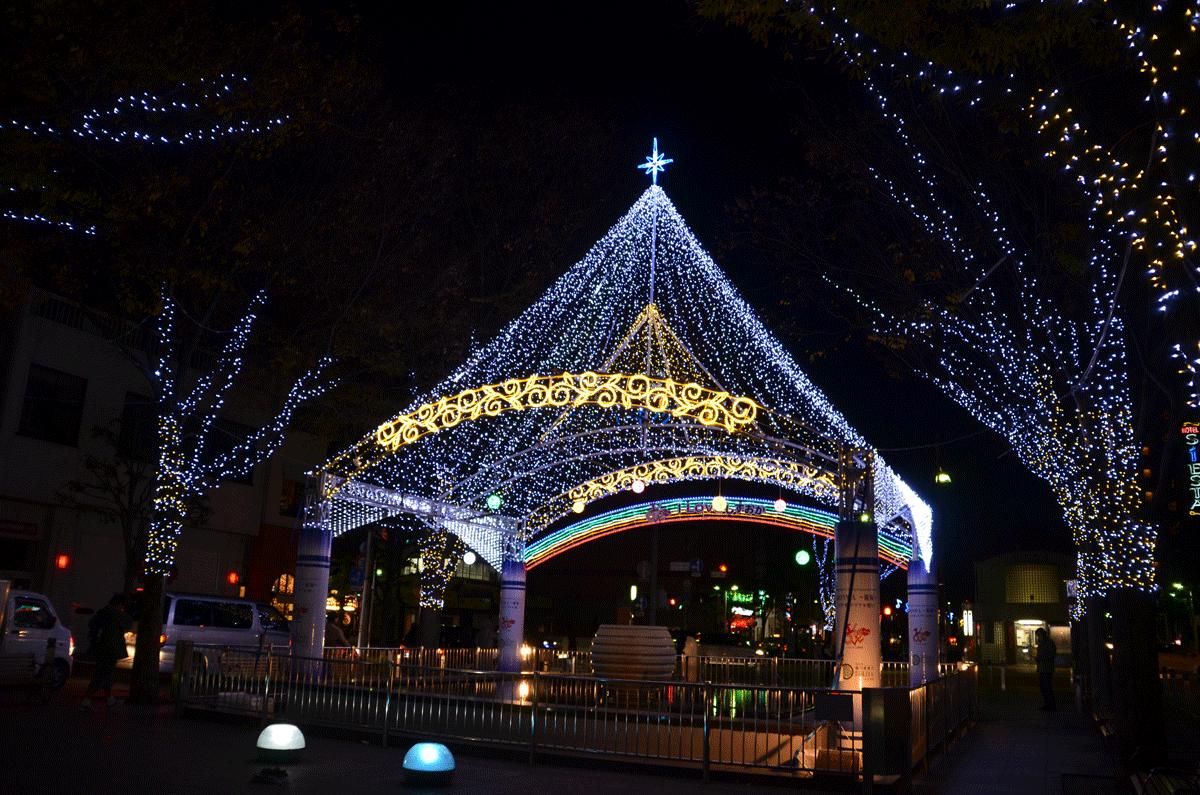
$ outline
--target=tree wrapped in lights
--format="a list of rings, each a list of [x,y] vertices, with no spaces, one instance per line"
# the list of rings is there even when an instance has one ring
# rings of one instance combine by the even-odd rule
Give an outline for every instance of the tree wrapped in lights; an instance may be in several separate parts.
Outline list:
[[[1057,165],[1094,209],[1089,231],[1114,243],[1125,267],[1135,261],[1145,270],[1145,293],[1170,344],[1157,354],[1173,358],[1184,379],[1185,399],[1190,407],[1200,406],[1200,349],[1195,328],[1200,302],[1200,242],[1196,235],[1200,198],[1200,125],[1194,107],[1200,8],[1194,2],[1166,2],[1138,5],[1089,0],[1072,3],[997,3],[937,9],[948,16],[941,25],[963,31],[954,38],[924,36],[932,27],[921,9],[893,3],[792,3],[776,0],[750,5],[704,0],[704,12],[745,26],[761,39],[778,39],[781,32],[831,46],[852,72],[861,77],[886,72],[900,84],[916,85],[937,99],[978,113],[992,113],[1002,127],[1020,126],[1041,140],[1041,158]],[[1071,53],[1066,59],[1048,57],[1056,48]],[[1095,69],[1103,69],[1108,78],[1095,81]]]
[[[1194,313],[1197,280],[1195,248],[1180,208],[1188,200],[1195,209],[1195,175],[1179,165],[1196,159],[1194,152],[1179,158],[1179,140],[1200,141],[1200,135],[1182,97],[1190,98],[1195,73],[1192,41],[1199,21],[1194,5],[1154,4],[1149,9],[1173,34],[1117,18],[1109,21],[1131,51],[1145,85],[1150,121],[1102,143],[1061,88],[1023,90],[1015,72],[995,81],[962,75],[915,54],[898,26],[875,28],[881,36],[901,35],[902,41],[890,49],[864,33],[835,5],[769,3],[745,13],[771,28],[782,18],[789,30],[805,29],[832,46],[878,106],[907,156],[904,176],[869,170],[890,200],[913,217],[971,287],[940,299],[921,298],[915,315],[869,303],[884,334],[920,344],[935,355],[928,376],[953,399],[1006,439],[1023,462],[1049,484],[1076,543],[1080,596],[1072,605],[1075,618],[1086,608],[1093,695],[1102,708],[1108,704],[1107,649],[1103,648],[1099,613],[1112,610],[1113,705],[1123,753],[1154,755],[1162,749],[1162,725],[1149,592],[1155,589],[1155,528],[1145,521],[1135,436],[1127,347],[1132,339],[1118,302],[1132,261],[1144,259],[1152,305],[1163,314],[1173,305],[1182,309],[1157,337],[1177,340],[1170,349],[1188,381],[1186,401],[1197,405],[1195,323],[1178,317]],[[1051,142],[1042,159],[1059,164],[1084,204],[1087,294],[1052,299],[1039,258],[1018,246],[988,192],[961,171],[951,177],[970,187],[958,203],[976,214],[978,222],[965,228],[934,174],[939,168],[917,145],[892,84],[923,86],[935,104],[944,100],[977,109],[988,99],[1017,104],[1041,140]],[[1048,23],[1069,4],[991,4],[977,13],[990,16],[1016,9]],[[1044,35],[1045,25],[1031,27],[1023,37],[992,22],[980,26],[1008,45]],[[1104,115],[1094,114],[1091,122],[1137,118],[1113,111],[1108,81],[1104,82]],[[1117,4],[1070,4],[1103,17]],[[882,12],[905,14],[897,3]],[[1085,37],[1098,31],[1085,20]],[[978,66],[977,51],[967,61]]]
[[[189,518],[189,508],[224,481],[243,477],[280,449],[297,408],[327,391],[334,383],[323,376],[332,360],[324,358],[295,381],[279,409],[269,421],[231,447],[217,444],[214,437],[221,412],[243,366],[243,356],[265,295],[258,292],[232,331],[215,364],[188,388],[187,358],[180,355],[177,346],[175,302],[164,289],[158,325],[157,358],[150,378],[157,391],[157,468],[155,473],[152,515],[146,543],[144,596],[147,607],[141,612],[131,695],[134,700],[153,701],[157,696],[159,646],[162,612],[157,606],[162,601],[165,576],[173,569],[180,537]]]
[[[1081,599],[1076,604],[1118,588],[1153,590],[1155,529],[1142,520],[1142,495],[1137,483],[1138,447],[1135,443],[1124,323],[1117,306],[1121,269],[1120,232],[1113,228],[1093,239],[1089,258],[1091,295],[1082,318],[1072,321],[1049,297],[983,186],[977,184],[969,198],[993,251],[978,251],[964,239],[956,212],[942,194],[928,159],[914,141],[907,122],[877,78],[868,71],[862,81],[909,156],[917,192],[902,188],[896,180],[872,168],[871,174],[895,204],[912,215],[957,261],[960,272],[977,276],[976,284],[953,303],[924,302],[915,318],[903,319],[859,295],[877,313],[880,331],[922,343],[935,354],[938,367],[927,375],[951,398],[1008,441],[1022,462],[1050,485],[1077,547]],[[984,282],[1003,264],[1015,273],[1007,290],[990,286],[1001,279]],[[1091,206],[1092,217],[1100,212],[1098,204]],[[979,263],[996,261],[987,271]]]

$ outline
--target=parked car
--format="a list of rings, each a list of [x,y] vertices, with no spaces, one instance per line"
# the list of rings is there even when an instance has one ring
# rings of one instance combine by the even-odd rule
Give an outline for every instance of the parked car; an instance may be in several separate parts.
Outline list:
[[[160,637],[160,674],[173,672],[177,643],[184,640],[191,641],[198,646],[211,646],[254,650],[275,647],[289,648],[291,644],[290,625],[286,618],[270,605],[237,598],[179,594],[166,594],[163,627]],[[128,657],[118,663],[118,667],[131,668],[137,637],[137,632],[128,632],[126,636]]]
[[[723,658],[747,658],[755,656],[754,650],[748,637],[735,633],[707,632],[700,632],[688,636],[685,641],[683,654],[693,656]]]
[[[11,589],[7,581],[0,581],[0,654],[32,654],[39,665],[44,661],[48,639],[56,640],[51,686],[55,689],[62,687],[70,676],[74,657],[74,640],[70,631],[60,620],[47,596],[35,592]]]
[[[781,657],[788,656],[789,646],[786,640],[777,635],[762,639],[756,644],[754,652],[756,656]]]
[[[1189,675],[1194,676],[1200,673],[1200,654],[1194,651],[1185,650],[1182,645],[1169,644],[1158,647],[1158,663],[1161,672],[1173,675]]]

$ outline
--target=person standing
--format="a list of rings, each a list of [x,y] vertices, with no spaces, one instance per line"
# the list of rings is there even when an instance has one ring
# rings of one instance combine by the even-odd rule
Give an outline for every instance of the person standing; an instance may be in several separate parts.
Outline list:
[[[1040,709],[1044,711],[1056,711],[1055,697],[1053,689],[1053,677],[1057,652],[1056,644],[1051,640],[1048,631],[1044,628],[1038,628],[1035,634],[1037,642],[1035,657],[1038,677],[1043,703]]]
[[[128,656],[124,634],[132,628],[132,621],[126,612],[125,595],[117,593],[113,595],[108,604],[94,615],[88,625],[90,648],[95,667],[82,704],[83,709],[91,709],[93,695],[100,691],[105,691],[108,706],[115,706],[118,702],[112,694],[113,679],[117,662]]]

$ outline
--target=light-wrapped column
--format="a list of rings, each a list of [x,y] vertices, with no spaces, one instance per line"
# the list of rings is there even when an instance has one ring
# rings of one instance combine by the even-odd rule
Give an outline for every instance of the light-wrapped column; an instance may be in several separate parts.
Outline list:
[[[881,674],[879,563],[877,532],[874,522],[844,521],[837,523],[835,553],[837,580],[834,638],[836,657],[839,663],[837,689],[848,690],[880,687]],[[855,696],[852,733],[862,732],[862,696]]]
[[[939,656],[938,611],[938,586],[935,574],[927,568],[923,559],[916,557],[910,562],[907,576],[908,598],[908,638],[911,686],[917,686],[938,677]]]
[[[519,557],[506,554],[501,574],[499,628],[498,648],[499,656],[499,670],[505,672],[516,672],[521,670],[521,661],[520,651],[523,641],[523,636],[526,584],[526,571],[524,561]]]
[[[328,595],[332,535],[329,529],[320,523],[310,523],[306,521],[300,532],[294,587],[294,615],[292,625],[292,634],[295,652],[300,657],[322,657],[326,622],[326,603]]]

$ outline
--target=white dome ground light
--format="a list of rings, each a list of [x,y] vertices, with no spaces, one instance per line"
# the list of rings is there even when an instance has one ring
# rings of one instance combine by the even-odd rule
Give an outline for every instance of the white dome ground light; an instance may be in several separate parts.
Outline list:
[[[305,739],[300,729],[293,724],[277,723],[266,726],[259,734],[256,745],[259,758],[263,761],[278,763],[288,763],[297,761],[302,755],[305,748]]]

